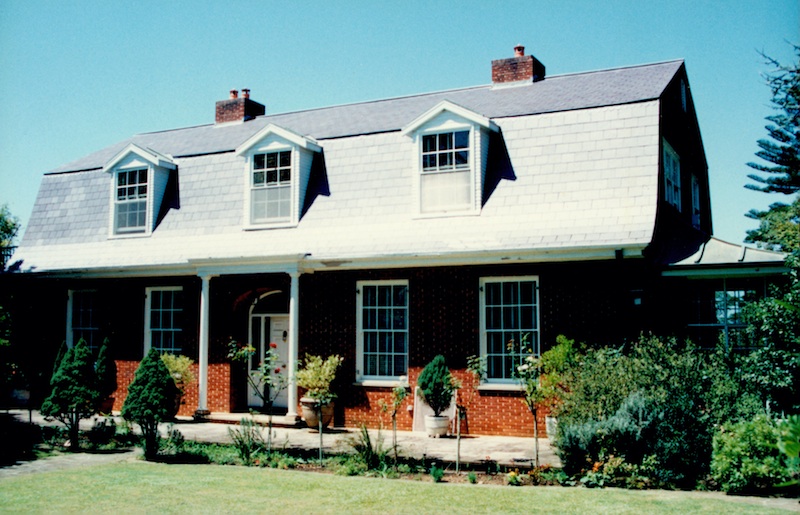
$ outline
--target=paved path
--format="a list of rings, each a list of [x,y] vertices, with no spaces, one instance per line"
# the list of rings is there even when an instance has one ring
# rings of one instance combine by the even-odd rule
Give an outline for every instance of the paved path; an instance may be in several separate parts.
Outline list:
[[[467,435],[461,438],[461,463],[480,463],[490,459],[504,466],[530,466],[534,451],[534,438]],[[57,456],[22,463],[9,467],[0,467],[0,478],[16,475],[137,459],[139,449],[124,453],[80,453]],[[423,432],[398,431],[398,447],[400,456],[437,459],[455,463],[457,450],[457,441],[455,437],[441,438],[428,438]],[[236,428],[235,424],[215,422],[195,422],[187,418],[181,418],[172,425],[181,431],[185,439],[206,442],[231,443],[229,428]],[[273,448],[308,449],[318,449],[320,435],[305,428],[276,427],[273,431]],[[336,428],[323,433],[323,449],[326,454],[352,452],[352,442],[358,437],[358,431],[353,429]],[[540,464],[560,466],[560,462],[546,439],[539,439]],[[385,430],[380,433],[383,438],[385,448],[391,447],[392,430]],[[32,413],[32,422],[41,425],[56,425],[47,421],[36,412]],[[28,410],[12,411],[20,420],[27,422],[29,415]],[[94,423],[92,419],[82,421],[81,428],[88,431]],[[373,443],[378,436],[378,430],[369,430]],[[162,437],[166,435],[169,424],[161,424]]]

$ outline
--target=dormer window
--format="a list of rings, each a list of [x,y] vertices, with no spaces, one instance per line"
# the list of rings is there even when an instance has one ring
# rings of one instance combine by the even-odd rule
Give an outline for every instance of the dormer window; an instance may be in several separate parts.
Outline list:
[[[245,199],[245,229],[273,228],[292,226],[298,224],[315,153],[321,152],[321,147],[312,139],[283,128],[270,124],[254,135],[236,150],[236,154],[245,157],[246,188]]]
[[[258,154],[253,155],[253,163],[251,191],[251,222],[255,224],[273,221],[290,220],[292,207],[291,198],[292,166],[291,151],[282,151]]]
[[[169,181],[170,173],[175,173],[177,166],[171,157],[159,153],[151,149],[146,149],[131,143],[107,163],[103,169],[111,175],[111,200],[109,237],[147,236],[154,230]]]
[[[480,212],[490,131],[500,130],[490,119],[447,101],[443,101],[405,127],[401,133],[413,139],[415,151],[414,161],[415,165],[414,184],[415,212],[422,216],[476,214]]]
[[[116,172],[117,180],[115,207],[115,233],[127,233],[144,232],[146,228],[148,193],[148,168]]]

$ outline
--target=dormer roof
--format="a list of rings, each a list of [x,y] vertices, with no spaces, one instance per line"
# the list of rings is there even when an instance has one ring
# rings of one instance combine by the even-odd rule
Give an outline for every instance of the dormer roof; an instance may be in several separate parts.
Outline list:
[[[469,109],[465,108],[447,100],[443,100],[433,107],[415,119],[401,130],[401,134],[408,135],[412,133],[444,112],[448,112],[473,123],[492,131],[497,132],[499,129],[496,124],[486,117]]]
[[[130,143],[110,159],[103,165],[103,171],[108,171],[112,169],[122,161],[133,154],[145,162],[161,168],[175,170],[177,166],[172,157],[161,153],[150,148],[144,148],[134,143]]]
[[[315,140],[297,133],[291,130],[283,128],[271,123],[256,133],[246,141],[236,148],[235,154],[240,155],[244,154],[250,150],[260,142],[271,135],[277,136],[301,148],[314,152],[320,152],[321,148]]]

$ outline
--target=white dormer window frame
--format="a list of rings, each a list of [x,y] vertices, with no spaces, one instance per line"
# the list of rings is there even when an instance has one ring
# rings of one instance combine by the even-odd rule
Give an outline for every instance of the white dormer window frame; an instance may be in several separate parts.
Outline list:
[[[490,132],[500,131],[497,125],[489,119],[475,112],[448,101],[443,101],[424,113],[402,129],[401,134],[411,138],[413,150],[412,166],[413,172],[414,214],[419,217],[434,217],[479,214],[482,206],[482,197]]]
[[[244,229],[249,230],[291,227],[298,225],[314,153],[322,150],[315,140],[270,123],[236,149],[236,155],[244,157]]]
[[[156,218],[161,206],[170,173],[178,169],[172,157],[134,144],[129,144],[104,165],[103,170],[111,176],[109,227],[109,238],[120,238],[150,236],[155,227]]]

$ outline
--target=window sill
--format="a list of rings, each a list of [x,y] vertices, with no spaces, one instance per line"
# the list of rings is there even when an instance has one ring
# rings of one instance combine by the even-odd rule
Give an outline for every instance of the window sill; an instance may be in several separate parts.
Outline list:
[[[265,230],[274,229],[289,228],[296,227],[297,223],[293,221],[289,220],[284,221],[266,222],[259,224],[250,224],[243,227],[245,231],[250,231]]]
[[[480,391],[500,391],[515,392],[519,392],[523,391],[522,386],[516,383],[483,383],[476,388]]]
[[[409,387],[408,382],[401,382],[396,379],[364,379],[366,380],[357,381],[352,384],[355,386],[366,387],[389,388],[394,388],[400,386]]]
[[[424,212],[426,213],[419,212],[415,214],[414,219],[426,219],[449,218],[456,217],[475,216],[479,216],[482,212],[479,210],[468,208],[460,210],[434,212]]]
[[[109,234],[109,239],[123,239],[142,238],[151,236],[151,232],[147,231],[143,231],[141,232],[115,233]]]

